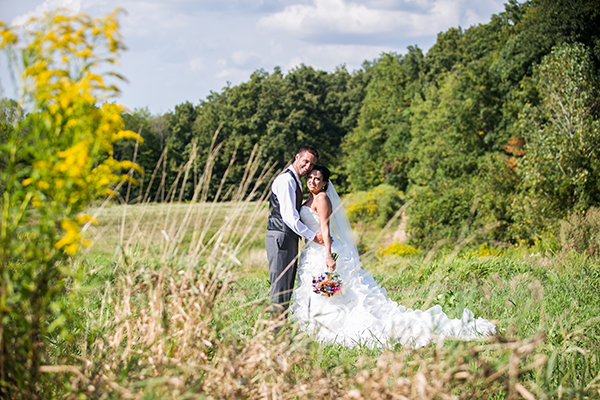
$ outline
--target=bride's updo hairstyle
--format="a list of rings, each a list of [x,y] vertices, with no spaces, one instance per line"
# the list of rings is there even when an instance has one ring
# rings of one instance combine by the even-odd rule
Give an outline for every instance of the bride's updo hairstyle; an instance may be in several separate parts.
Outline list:
[[[312,171],[317,171],[321,172],[322,177],[325,184],[321,190],[326,191],[328,186],[330,175],[331,174],[329,169],[323,165],[318,164],[313,167]]]

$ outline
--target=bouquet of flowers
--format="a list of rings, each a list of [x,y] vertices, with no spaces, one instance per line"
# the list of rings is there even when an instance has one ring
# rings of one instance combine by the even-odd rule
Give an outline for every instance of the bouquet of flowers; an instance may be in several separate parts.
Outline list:
[[[314,293],[322,295],[328,297],[332,296],[341,290],[342,282],[339,275],[336,271],[328,271],[323,273],[316,277],[313,277],[312,285]],[[336,260],[338,255],[332,252],[332,257]]]

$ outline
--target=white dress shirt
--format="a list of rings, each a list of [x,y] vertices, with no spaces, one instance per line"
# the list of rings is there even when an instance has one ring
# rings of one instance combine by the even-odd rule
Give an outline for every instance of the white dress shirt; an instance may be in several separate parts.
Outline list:
[[[271,189],[278,199],[280,207],[280,213],[284,222],[290,229],[303,238],[310,240],[314,240],[315,233],[300,221],[299,213],[295,206],[296,204],[296,186],[299,185],[301,190],[300,177],[291,165],[287,168],[292,171],[293,177],[288,173],[282,173],[276,178],[272,184]]]

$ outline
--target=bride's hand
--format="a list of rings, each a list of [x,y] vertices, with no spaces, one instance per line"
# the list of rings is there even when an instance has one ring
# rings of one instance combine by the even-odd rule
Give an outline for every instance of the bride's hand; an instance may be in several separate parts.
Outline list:
[[[331,257],[327,257],[326,261],[327,269],[332,272],[335,271],[336,267],[336,261]]]
[[[323,237],[321,232],[320,232],[316,234],[313,240],[316,243],[320,245],[323,245],[324,243]]]

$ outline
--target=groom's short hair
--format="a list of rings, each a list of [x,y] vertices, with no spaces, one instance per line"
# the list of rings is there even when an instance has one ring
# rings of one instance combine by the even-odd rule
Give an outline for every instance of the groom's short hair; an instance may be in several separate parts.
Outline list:
[[[300,155],[306,152],[307,152],[313,155],[318,159],[319,158],[319,154],[317,150],[313,147],[307,145],[302,147],[298,150],[297,154]]]

